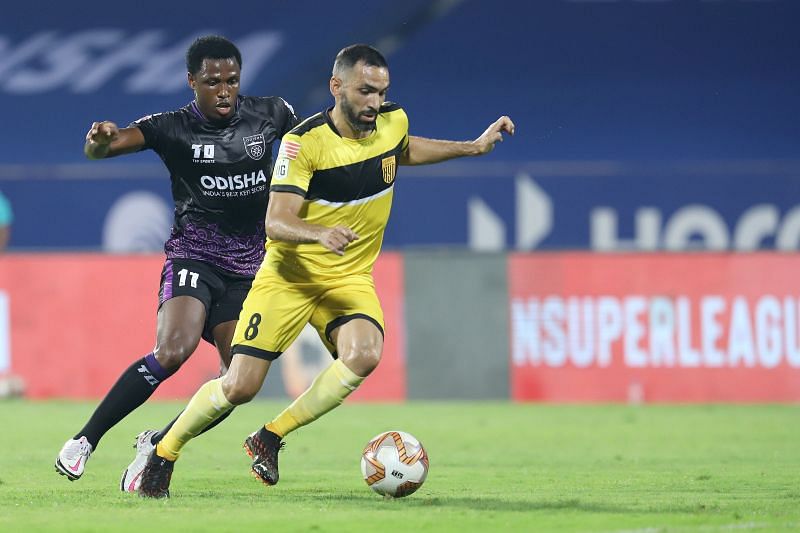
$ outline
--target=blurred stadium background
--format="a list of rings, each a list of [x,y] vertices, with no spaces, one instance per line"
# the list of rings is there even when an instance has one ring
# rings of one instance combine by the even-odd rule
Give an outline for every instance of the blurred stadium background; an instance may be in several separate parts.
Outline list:
[[[390,98],[407,108],[413,134],[437,138],[472,139],[502,113],[513,117],[518,133],[485,158],[400,170],[395,205],[376,275],[387,315],[387,347],[383,365],[358,394],[360,400],[448,399],[537,401],[690,402],[797,402],[800,398],[800,255],[800,45],[797,29],[800,6],[795,0],[536,0],[437,0],[307,2],[139,2],[135,8],[87,0],[79,11],[69,4],[16,3],[5,7],[0,26],[0,94],[4,102],[0,187],[15,213],[10,244],[0,261],[0,375],[21,377],[26,398],[99,398],[129,361],[153,346],[160,251],[171,221],[170,182],[162,164],[152,152],[91,164],[82,157],[83,136],[93,120],[110,119],[123,125],[144,115],[178,107],[192,99],[184,79],[183,52],[194,37],[215,31],[231,38],[243,49],[244,93],[283,96],[305,117],[330,104],[327,81],[335,52],[354,41],[374,43],[387,54],[392,80]],[[270,376],[262,394],[285,397],[303,389],[325,358],[313,337],[304,336]],[[160,398],[184,398],[217,370],[213,352],[206,348],[157,393]],[[5,379],[7,393],[19,385]]]

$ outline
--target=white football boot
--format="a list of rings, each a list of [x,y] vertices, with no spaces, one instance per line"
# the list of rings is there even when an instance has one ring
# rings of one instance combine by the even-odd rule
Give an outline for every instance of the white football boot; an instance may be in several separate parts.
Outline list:
[[[136,493],[141,483],[141,478],[149,456],[155,447],[151,442],[152,436],[158,432],[155,430],[145,430],[137,436],[133,447],[136,449],[136,456],[130,465],[123,471],[120,482],[120,490],[124,492]]]
[[[65,476],[71,481],[79,479],[83,473],[87,462],[90,457],[93,450],[92,446],[83,435],[78,440],[70,439],[65,443],[60,452],[55,463],[56,471]]]

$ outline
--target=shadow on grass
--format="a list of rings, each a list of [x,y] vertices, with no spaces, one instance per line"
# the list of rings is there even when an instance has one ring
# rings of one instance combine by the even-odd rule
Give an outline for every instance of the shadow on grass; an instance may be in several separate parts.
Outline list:
[[[422,508],[458,508],[489,512],[523,512],[565,510],[589,513],[620,514],[642,513],[646,514],[677,513],[690,513],[698,511],[697,507],[680,507],[672,505],[662,508],[656,508],[648,506],[633,507],[597,502],[582,501],[578,499],[549,500],[535,500],[513,499],[498,497],[437,497],[413,496],[401,502],[390,500],[385,501],[389,506],[398,503],[398,509],[410,506]]]
[[[331,492],[327,490],[300,490],[294,489],[281,492],[274,492],[266,499],[263,492],[234,491],[225,495],[240,501],[249,501],[256,505],[262,504],[273,498],[288,500],[301,505],[308,504],[332,504],[338,508],[351,507],[363,510],[367,508],[401,512],[413,508],[465,509],[486,512],[522,512],[564,510],[591,513],[616,514],[691,514],[708,511],[705,506],[679,505],[672,504],[659,506],[645,504],[635,507],[598,502],[581,501],[580,499],[543,500],[525,499],[513,499],[496,496],[471,497],[447,496],[432,497],[420,494],[400,499],[385,499],[368,491],[357,491]],[[190,493],[186,496],[217,498],[219,493],[202,491]]]

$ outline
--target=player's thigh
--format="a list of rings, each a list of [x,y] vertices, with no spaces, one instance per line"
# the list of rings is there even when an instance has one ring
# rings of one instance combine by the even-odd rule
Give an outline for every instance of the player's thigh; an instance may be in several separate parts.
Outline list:
[[[157,333],[157,347],[165,348],[170,345],[179,344],[191,344],[195,346],[199,343],[202,333],[206,317],[206,308],[200,300],[187,296],[178,296],[165,301],[158,310]]]
[[[272,361],[286,350],[297,337],[312,315],[319,299],[319,292],[311,285],[284,282],[278,275],[265,273],[263,268],[257,276],[243,304],[232,342],[232,354],[244,354]]]
[[[335,286],[328,289],[323,295],[311,318],[311,323],[318,332],[326,347],[333,354],[338,356],[340,347],[348,350],[351,345],[343,346],[339,337],[343,326],[351,322],[358,321],[353,329],[360,334],[355,337],[361,339],[361,332],[366,333],[370,343],[374,346],[378,338],[382,347],[384,327],[384,315],[371,278],[367,276],[360,276],[343,279]]]
[[[194,351],[203,333],[213,298],[213,294],[218,288],[221,282],[213,269],[203,263],[190,260],[168,259],[163,266],[159,294],[159,302],[156,356],[180,363]]]

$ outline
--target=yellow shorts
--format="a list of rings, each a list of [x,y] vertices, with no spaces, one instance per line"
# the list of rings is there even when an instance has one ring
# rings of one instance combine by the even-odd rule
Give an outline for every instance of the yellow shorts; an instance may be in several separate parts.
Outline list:
[[[371,274],[352,275],[323,282],[288,282],[276,271],[262,266],[255,278],[241,310],[232,343],[232,354],[244,354],[268,360],[274,360],[291,345],[308,322],[316,329],[327,349],[335,356],[336,349],[329,334],[336,328],[355,318],[370,320],[384,333],[384,318]]]

